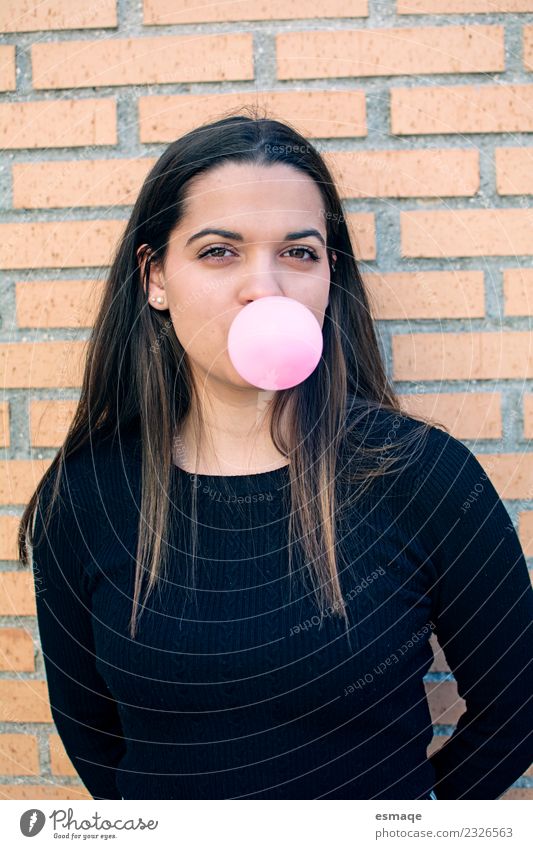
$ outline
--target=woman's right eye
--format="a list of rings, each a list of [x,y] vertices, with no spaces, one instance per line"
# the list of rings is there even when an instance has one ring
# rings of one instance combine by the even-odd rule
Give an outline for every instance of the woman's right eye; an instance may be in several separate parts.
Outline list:
[[[200,254],[198,258],[201,259],[205,257],[211,257],[216,260],[222,260],[226,258],[223,256],[215,256],[212,252],[219,251],[228,251],[229,249],[225,246],[213,246],[204,252]]]

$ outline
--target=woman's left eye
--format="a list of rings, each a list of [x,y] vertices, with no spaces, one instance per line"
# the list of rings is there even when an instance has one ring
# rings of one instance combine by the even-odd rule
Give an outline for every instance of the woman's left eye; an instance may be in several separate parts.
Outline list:
[[[308,253],[309,259],[303,261],[319,261],[319,258],[315,251],[309,248],[301,246],[302,247],[294,247],[287,250],[292,251],[304,251]]]
[[[301,257],[292,257],[298,259],[304,262],[312,261],[316,262],[320,260],[320,258],[313,249],[302,246],[296,246],[288,249],[285,253],[288,253],[292,251],[306,252],[309,258],[305,259]],[[226,257],[222,255],[215,255],[215,252],[219,252],[230,251],[226,246],[213,246],[198,256],[200,259],[207,257],[220,261],[225,259]]]

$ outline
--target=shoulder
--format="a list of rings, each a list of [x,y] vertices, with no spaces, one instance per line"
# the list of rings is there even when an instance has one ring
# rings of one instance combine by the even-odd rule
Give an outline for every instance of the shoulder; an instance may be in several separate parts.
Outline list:
[[[471,453],[466,445],[449,433],[441,423],[420,419],[404,410],[394,410],[376,403],[349,397],[346,413],[346,430],[364,438],[365,442],[370,445],[378,445],[383,442],[391,443],[417,437],[420,450],[419,459],[430,460],[436,452],[450,458]]]
[[[397,462],[391,466],[393,473],[382,482],[387,496],[395,501],[394,514],[399,515],[404,511],[413,528],[425,527],[424,533],[434,532],[436,538],[441,538],[444,528],[450,528],[454,535],[469,534],[473,528],[483,524],[488,533],[487,519],[499,532],[509,521],[507,511],[491,477],[492,468],[489,462],[484,463],[482,453],[478,455],[462,441],[443,429],[429,423],[420,431],[420,422],[411,416],[402,417],[396,431],[397,435],[406,437],[404,450],[398,449],[395,456]],[[391,425],[390,415],[386,415],[380,422],[378,443],[385,427]]]
[[[459,497],[469,490],[484,473],[483,467],[471,449],[438,424],[418,418],[403,411],[398,411],[377,405],[358,402],[348,412],[346,422],[346,444],[351,467],[357,466],[362,472],[377,475],[382,479],[390,498],[397,494],[416,498],[442,498],[444,494]],[[485,472],[488,487],[492,485]]]
[[[125,428],[104,436],[92,434],[82,445],[71,451],[66,455],[63,463],[65,479],[69,487],[78,492],[83,492],[88,499],[102,488],[108,489],[120,486],[137,471],[141,454],[140,437],[136,429]]]
[[[139,516],[140,486],[139,439],[129,432],[114,438],[91,438],[65,456],[52,474],[46,476],[36,505],[32,544],[34,562],[47,572],[51,580],[56,580],[60,570],[73,578],[89,574],[96,554],[109,539],[116,539],[130,533]],[[56,487],[57,471],[60,480]]]
[[[52,515],[57,516],[56,522],[67,532],[89,532],[93,535],[98,533],[110,516],[116,516],[134,508],[140,482],[140,440],[136,432],[128,429],[105,437],[92,435],[81,445],[67,452],[54,467],[54,472],[47,475],[39,496],[41,508],[37,510],[36,524],[51,517],[47,507],[53,501]],[[56,485],[57,474],[60,480]]]
[[[446,431],[434,424],[403,411],[389,408],[374,402],[359,400],[355,401],[350,398],[347,407],[345,433],[345,441],[352,457],[367,453],[369,458],[374,457],[384,471],[389,466],[397,471],[401,468],[415,473],[437,453],[451,452],[462,444]]]

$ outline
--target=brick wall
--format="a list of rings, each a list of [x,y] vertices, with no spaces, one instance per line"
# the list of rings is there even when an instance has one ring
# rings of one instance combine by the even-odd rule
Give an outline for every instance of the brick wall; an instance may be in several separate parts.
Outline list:
[[[39,645],[31,574],[18,566],[15,544],[17,518],[62,441],[78,396],[86,339],[110,258],[145,174],[169,141],[201,122],[241,103],[264,102],[279,117],[289,119],[322,150],[337,176],[390,370],[407,409],[436,417],[476,452],[510,511],[527,557],[533,558],[533,432],[533,270],[533,213],[530,207],[533,188],[533,0],[275,0],[200,4],[191,0],[93,0],[2,0],[0,7],[0,263],[3,315],[0,345],[4,393],[0,408],[4,474],[0,483],[0,799],[74,799],[88,796],[66,755],[52,723]],[[431,637],[436,655],[425,682],[436,732],[430,751],[447,739],[464,707],[439,646]],[[533,770],[529,770],[503,798],[533,799]]]

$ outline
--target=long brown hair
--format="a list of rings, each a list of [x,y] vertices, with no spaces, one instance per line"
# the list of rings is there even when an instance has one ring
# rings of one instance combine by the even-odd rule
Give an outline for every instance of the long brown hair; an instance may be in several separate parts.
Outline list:
[[[149,260],[164,262],[170,235],[181,219],[189,180],[227,161],[264,164],[285,163],[314,179],[322,195],[329,251],[338,255],[323,325],[323,355],[314,372],[302,384],[276,393],[271,406],[270,436],[278,450],[290,459],[289,571],[293,539],[301,542],[319,611],[347,618],[337,567],[335,518],[339,507],[336,480],[360,484],[356,494],[361,495],[377,476],[385,475],[396,463],[400,444],[406,449],[407,462],[413,462],[413,445],[420,445],[431,423],[423,419],[400,440],[379,446],[366,446],[362,433],[373,409],[402,415],[399,400],[386,376],[372,318],[369,300],[356,262],[344,212],[332,175],[318,151],[290,125],[270,118],[251,107],[196,128],[170,144],[147,175],[113,259],[89,342],[79,402],[67,435],[25,509],[19,525],[19,560],[28,565],[28,545],[33,546],[35,513],[44,484],[55,475],[51,511],[66,458],[88,442],[117,432],[133,424],[138,428],[142,450],[142,486],[133,605],[129,633],[135,638],[143,574],[149,575],[144,601],[153,589],[167,559],[168,488],[172,471],[174,439],[194,400],[199,400],[184,351],[166,311],[152,310],[148,304]],[[346,448],[359,461],[349,473],[337,465]],[[285,443],[279,421],[289,422],[290,444]],[[138,248],[148,244],[149,257],[139,263]]]

